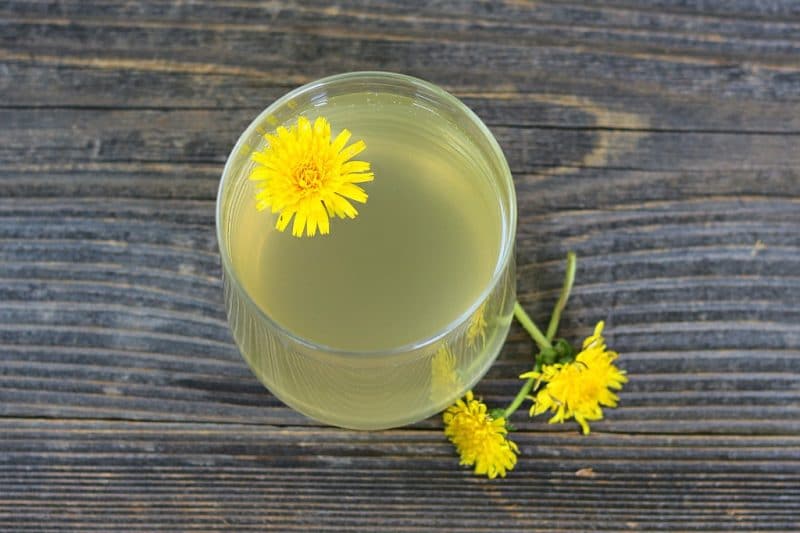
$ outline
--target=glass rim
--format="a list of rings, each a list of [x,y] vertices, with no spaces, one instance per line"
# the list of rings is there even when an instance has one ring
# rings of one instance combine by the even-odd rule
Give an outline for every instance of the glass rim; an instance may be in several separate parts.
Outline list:
[[[469,319],[497,286],[505,272],[509,262],[513,258],[514,240],[516,235],[517,215],[516,195],[512,175],[506,159],[495,137],[479,117],[458,98],[434,84],[413,76],[385,71],[354,71],[329,76],[307,83],[288,92],[276,100],[256,116],[239,137],[226,160],[218,188],[215,213],[216,234],[223,272],[250,307],[254,309],[259,319],[267,322],[270,326],[296,343],[306,348],[337,356],[398,355],[412,353],[436,343]],[[392,81],[422,89],[451,104],[477,127],[487,142],[500,167],[499,181],[508,197],[508,219],[504,233],[492,276],[475,300],[459,315],[435,333],[419,340],[383,350],[350,350],[333,347],[310,340],[293,332],[274,319],[254,301],[237,276],[230,257],[224,244],[229,240],[223,236],[222,223],[223,191],[232,177],[231,165],[247,140],[265,119],[272,113],[297,97],[326,85],[344,81],[362,81],[367,82],[372,81]]]

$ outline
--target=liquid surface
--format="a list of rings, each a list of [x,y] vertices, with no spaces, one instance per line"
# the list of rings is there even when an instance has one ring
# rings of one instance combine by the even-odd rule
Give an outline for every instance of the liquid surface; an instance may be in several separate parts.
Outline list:
[[[465,136],[427,109],[396,97],[360,94],[333,99],[318,111],[313,108],[302,113],[312,120],[320,113],[331,122],[334,136],[345,127],[352,132],[351,142],[363,138],[368,148],[355,159],[370,161],[376,180],[363,185],[369,196],[367,204],[354,204],[360,212],[356,219],[332,219],[330,235],[298,238],[274,229],[275,215],[255,210],[252,184],[245,182],[249,166],[244,169],[242,186],[249,187],[238,213],[231,246],[232,263],[247,293],[275,321],[290,332],[312,342],[342,350],[380,351],[425,340],[461,316],[489,284],[498,259],[503,229],[498,197]]]

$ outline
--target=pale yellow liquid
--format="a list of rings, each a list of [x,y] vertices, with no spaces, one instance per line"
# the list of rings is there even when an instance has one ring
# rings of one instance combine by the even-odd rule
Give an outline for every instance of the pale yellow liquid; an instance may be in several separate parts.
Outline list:
[[[236,231],[242,242],[233,258],[245,288],[264,311],[287,330],[314,343],[345,350],[382,351],[426,339],[459,317],[488,285],[497,262],[502,233],[500,208],[491,182],[447,141],[451,136],[427,109],[411,114],[408,106],[385,105],[378,114],[373,107],[368,115],[359,113],[360,107],[326,106],[325,114],[335,130],[346,126],[356,139],[364,139],[368,148],[357,157],[371,163],[376,179],[363,185],[370,197],[355,219],[333,219],[330,235],[299,238],[274,229],[275,216],[265,211],[249,218]]]
[[[244,179],[251,165],[242,168],[242,186],[248,187],[232,233],[231,256],[238,280],[255,303],[283,329],[308,342],[341,351],[351,351],[374,369],[374,354],[420,343],[438,334],[465,314],[490,284],[498,263],[505,226],[496,190],[469,139],[451,123],[444,122],[431,111],[396,97],[366,94],[342,96],[317,111],[314,107],[301,112],[311,120],[321,113],[331,122],[334,135],[345,126],[353,133],[352,140],[363,139],[368,147],[356,159],[370,161],[376,180],[362,185],[370,196],[366,204],[355,204],[360,213],[356,219],[332,219],[330,235],[298,238],[275,229],[275,215],[255,210],[253,185]],[[322,378],[313,382],[311,367],[292,368],[259,364],[259,354],[245,354],[253,368],[275,394],[307,414],[353,427],[371,427],[370,420],[390,418],[397,420],[435,404],[443,404],[485,371],[487,360],[495,354],[510,320],[507,305],[493,305],[487,328],[479,343],[450,342],[453,355],[444,389],[433,384],[430,374],[436,346],[404,374],[399,368],[388,382],[377,375],[361,383],[362,371],[326,367]],[[296,374],[291,380],[279,373]]]

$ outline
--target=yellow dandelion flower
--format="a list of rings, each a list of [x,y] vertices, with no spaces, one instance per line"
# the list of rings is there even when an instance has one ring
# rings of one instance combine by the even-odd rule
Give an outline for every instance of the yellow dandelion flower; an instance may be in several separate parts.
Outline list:
[[[473,393],[469,391],[464,399],[460,399],[443,413],[444,433],[454,445],[460,456],[460,464],[466,466],[475,465],[474,474],[487,475],[491,480],[498,476],[503,477],[515,466],[519,450],[516,444],[507,438],[506,420],[502,417],[494,419],[487,413],[487,407],[483,402],[474,399]]]
[[[431,379],[430,398],[434,401],[440,401],[449,398],[463,390],[463,385],[456,367],[456,361],[455,357],[447,345],[443,344],[431,360]]]
[[[296,125],[289,128],[278,127],[275,134],[264,134],[268,144],[265,149],[252,154],[252,160],[258,164],[250,173],[249,179],[257,183],[256,206],[259,211],[269,207],[273,213],[279,213],[276,226],[279,231],[284,231],[294,216],[292,234],[298,238],[304,234],[314,236],[318,229],[321,234],[328,234],[330,230],[329,218],[334,216],[354,218],[358,213],[349,200],[365,203],[368,195],[357,183],[369,182],[375,179],[368,162],[350,160],[366,148],[365,142],[361,140],[345,147],[352,134],[345,128],[331,142],[331,125],[324,117],[318,117],[312,124],[307,118],[300,116]]]
[[[478,339],[480,339],[481,343],[485,343],[486,335],[487,323],[485,319],[485,312],[486,302],[484,302],[475,312],[470,319],[466,335],[467,343],[469,347],[476,345]]]
[[[534,403],[530,410],[530,417],[549,411],[554,414],[548,422],[557,423],[573,418],[580,424],[584,434],[588,434],[590,430],[588,422],[603,419],[603,414],[601,406],[616,407],[619,398],[610,389],[618,390],[628,381],[624,371],[617,368],[612,362],[619,356],[616,352],[608,351],[602,333],[604,324],[602,321],[597,324],[593,335],[585,339],[582,350],[571,363],[562,364],[544,365],[541,372],[529,372],[520,376],[522,378],[535,378],[540,382],[546,382],[545,386],[539,389],[535,397],[530,397]]]

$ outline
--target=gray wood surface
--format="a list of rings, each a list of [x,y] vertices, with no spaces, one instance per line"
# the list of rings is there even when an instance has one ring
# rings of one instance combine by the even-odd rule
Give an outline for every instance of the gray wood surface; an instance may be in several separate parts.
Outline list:
[[[365,530],[799,530],[800,515],[800,4],[790,0],[752,0],[564,2],[409,0],[306,2],[72,0],[0,2],[0,530]],[[325,427],[286,408],[259,385],[231,343],[224,316],[213,220],[216,189],[224,160],[238,135],[255,114],[289,89],[327,74],[364,69],[395,70],[431,80],[459,96],[480,115],[499,139],[515,175],[520,213],[517,249],[519,299],[543,323],[561,282],[562,258],[572,248],[580,261],[575,291],[563,321],[562,335],[579,340],[599,318],[631,379],[620,404],[584,438],[572,427],[515,417],[521,461],[506,480],[486,481],[459,467],[437,417],[403,429],[364,434]],[[515,325],[500,358],[476,391],[495,406],[513,398],[532,348],[528,337]]]

